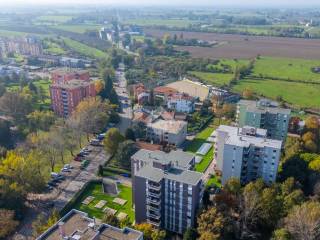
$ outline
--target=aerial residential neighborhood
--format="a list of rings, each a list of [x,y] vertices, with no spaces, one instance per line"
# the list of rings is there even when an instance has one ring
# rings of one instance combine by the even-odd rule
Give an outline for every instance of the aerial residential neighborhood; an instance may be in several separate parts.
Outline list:
[[[249,2],[245,0],[226,0],[220,3],[203,0],[197,2],[176,0],[124,1],[72,0],[14,0],[8,3],[0,2],[0,239],[27,240],[36,239],[67,240],[320,240],[320,27],[319,2],[311,0],[291,2],[280,0]]]

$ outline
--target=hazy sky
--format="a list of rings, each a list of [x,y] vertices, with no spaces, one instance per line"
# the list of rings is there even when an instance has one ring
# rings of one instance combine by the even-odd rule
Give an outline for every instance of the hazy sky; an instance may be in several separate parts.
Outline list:
[[[8,4],[12,5],[23,4],[23,5],[28,4],[65,4],[99,4],[110,5],[108,4],[116,5],[123,4],[132,5],[140,4],[149,5],[179,5],[183,6],[188,5],[206,5],[219,6],[223,5],[234,6],[244,5],[249,6],[275,6],[279,5],[284,6],[305,6],[320,5],[320,0],[0,0],[0,5],[3,4],[7,5]]]

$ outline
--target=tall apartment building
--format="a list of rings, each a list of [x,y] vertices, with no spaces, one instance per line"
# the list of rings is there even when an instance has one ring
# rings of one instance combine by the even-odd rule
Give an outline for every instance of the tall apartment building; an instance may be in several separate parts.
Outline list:
[[[95,86],[93,82],[87,82],[80,80],[73,79],[66,83],[54,84],[50,86],[50,91],[52,107],[54,112],[58,115],[62,117],[67,117],[74,111],[77,106],[83,99],[96,96]]]
[[[68,117],[75,109],[82,100],[88,97],[96,97],[96,92],[94,82],[90,81],[90,76],[88,71],[80,71],[74,70],[60,69],[55,71],[51,72],[52,85],[50,86],[50,90],[51,102],[53,110],[56,114],[62,117]]]
[[[258,101],[254,101],[242,100],[238,102],[237,111],[237,122],[239,127],[248,126],[253,126],[251,127],[266,129],[268,138],[280,140],[284,141],[286,139],[290,117],[291,110],[289,109],[279,108],[278,103],[265,99]]]
[[[166,120],[158,119],[156,120],[148,123],[147,126],[147,139],[156,143],[158,143],[165,144],[165,143],[177,146],[179,146],[185,141],[187,133],[187,122],[183,121],[175,120]]]
[[[189,227],[194,227],[196,215],[197,211],[201,205],[203,192],[204,188],[202,179],[203,174],[198,172],[192,171],[195,161],[195,157],[191,154],[180,151],[172,151],[169,153],[158,151],[151,151],[142,149],[132,156],[131,162],[132,166],[133,186],[133,201],[135,204],[135,219],[137,223],[147,222],[164,229],[181,234]]]
[[[143,233],[139,231],[126,227],[122,229],[106,224],[100,224],[94,219],[88,217],[88,214],[77,210],[73,209],[45,232],[39,236],[36,240],[58,240],[62,239],[79,240],[81,239],[90,240],[143,240]]]
[[[221,125],[214,133],[214,149],[216,165],[216,170],[220,172],[222,176],[222,184],[225,184],[227,180],[233,177],[240,179],[241,183],[245,184],[256,179],[261,178],[268,184],[273,183],[276,179],[281,150],[282,141],[267,138],[267,130],[246,126],[242,128]]]

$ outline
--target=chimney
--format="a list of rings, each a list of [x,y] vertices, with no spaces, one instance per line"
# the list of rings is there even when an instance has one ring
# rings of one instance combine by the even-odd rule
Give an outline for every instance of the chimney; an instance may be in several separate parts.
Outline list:
[[[59,233],[62,239],[64,239],[66,235],[65,231],[64,222],[60,222],[58,223],[59,229]]]

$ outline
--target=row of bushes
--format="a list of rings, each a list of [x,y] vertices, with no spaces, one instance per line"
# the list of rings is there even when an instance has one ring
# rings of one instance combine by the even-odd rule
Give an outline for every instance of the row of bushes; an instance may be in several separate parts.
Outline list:
[[[115,166],[107,166],[102,169],[105,171],[106,171],[116,174],[127,174],[129,178],[130,176],[131,178],[131,172],[127,170],[119,168]]]

